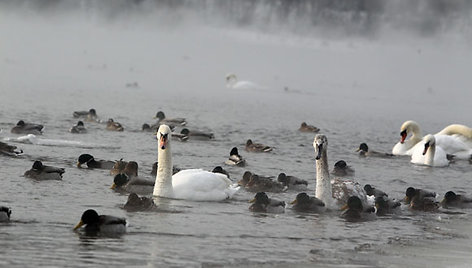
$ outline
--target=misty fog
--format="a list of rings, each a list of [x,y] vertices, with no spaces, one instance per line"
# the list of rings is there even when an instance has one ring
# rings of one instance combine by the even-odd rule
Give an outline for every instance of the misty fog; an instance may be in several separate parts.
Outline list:
[[[389,111],[398,110],[398,105],[403,105],[404,116],[411,112],[445,116],[449,120],[464,120],[470,92],[472,63],[471,40],[472,4],[468,1],[428,1],[424,0],[410,1],[248,1],[123,1],[74,1],[70,0],[14,1],[2,0],[0,6],[1,57],[0,70],[2,74],[0,91],[15,94],[43,90],[84,91],[107,90],[126,90],[126,85],[138,84],[140,90],[170,94],[181,92],[198,95],[203,92],[222,94],[226,91],[224,78],[227,73],[236,73],[240,78],[256,82],[278,93],[286,88],[295,92],[351,97],[357,102],[381,107]],[[429,103],[437,108],[425,111]]]

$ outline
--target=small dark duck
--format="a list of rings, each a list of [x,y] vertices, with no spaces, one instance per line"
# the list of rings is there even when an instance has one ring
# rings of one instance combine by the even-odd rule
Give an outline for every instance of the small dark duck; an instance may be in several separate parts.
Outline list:
[[[153,201],[152,198],[146,197],[140,197],[135,193],[130,193],[127,201],[123,207],[123,209],[124,209],[130,212],[143,211],[153,210],[153,209],[157,208],[157,207]]]
[[[321,213],[325,211],[326,209],[324,202],[323,202],[319,199],[315,197],[311,197],[307,194],[303,192],[298,194],[297,195],[295,200],[291,202],[292,206],[292,209],[298,212],[308,212]]]
[[[274,149],[272,147],[259,143],[252,143],[254,142],[250,139],[248,139],[245,147],[246,151],[253,152],[270,152]]]
[[[196,130],[192,130],[192,131],[187,128],[183,128],[180,133],[181,134],[185,136],[187,136],[191,139],[204,140],[209,140],[214,139],[214,134],[209,132],[205,132]]]
[[[230,152],[230,156],[225,162],[225,164],[233,166],[237,166],[242,167],[246,165],[246,161],[239,154],[237,147],[233,147]]]
[[[187,123],[185,119],[186,118],[166,118],[166,117],[164,113],[165,112],[159,111],[156,114],[155,119],[158,119],[158,124],[164,124],[172,126],[185,126]]]
[[[410,208],[414,210],[427,211],[435,211],[439,208],[439,204],[436,200],[436,193],[417,188],[409,187],[406,191],[406,195],[404,199],[405,203],[409,205]]]
[[[305,132],[316,133],[320,131],[320,129],[312,125],[308,125],[306,122],[302,122],[300,127],[299,130],[301,132]]]
[[[370,151],[366,143],[361,143],[359,147],[356,151],[357,152],[358,152],[360,156],[365,157],[373,157],[386,158],[390,158],[394,157],[394,155],[390,153],[379,152],[375,151]]]
[[[26,134],[41,135],[42,133],[43,127],[44,129],[43,125],[31,123],[26,123],[22,120],[21,120],[11,129],[11,133],[18,134]]]
[[[280,173],[278,176],[277,181],[281,183],[289,189],[306,188],[308,184],[308,183],[306,180],[300,179],[294,176],[288,176],[284,173]]]
[[[443,208],[449,208],[453,207],[458,208],[472,208],[472,199],[471,197],[467,197],[463,195],[457,194],[456,193],[452,191],[448,191],[445,195],[443,200],[440,203]]]
[[[346,210],[340,215],[348,221],[352,221],[354,222],[358,221],[371,220],[375,218],[375,208],[373,207],[369,207],[366,209],[363,208],[362,202],[360,198],[356,196],[352,196],[348,198],[347,203],[342,209],[342,210]]]
[[[62,175],[65,171],[63,168],[59,168],[51,166],[43,165],[41,161],[35,161],[33,164],[32,168],[24,173],[24,176],[30,178],[38,180],[62,180]]]
[[[92,155],[88,154],[83,154],[79,156],[77,164],[77,167],[81,168],[83,164],[87,164],[88,169],[89,168],[108,169],[112,169],[115,164],[115,162],[114,161],[100,160],[96,160]]]
[[[340,160],[336,162],[333,169],[330,173],[332,175],[338,177],[347,177],[354,176],[355,174],[355,170],[349,166],[347,164],[344,160]]]
[[[123,131],[124,129],[122,125],[120,123],[116,122],[111,118],[109,120],[108,118],[106,129],[110,131]]]
[[[23,151],[21,150],[18,151],[16,146],[10,145],[6,143],[2,142],[0,142],[0,155],[12,156],[15,157],[23,153]]]
[[[276,213],[283,213],[285,210],[285,202],[283,201],[278,200],[269,198],[265,192],[258,192],[255,196],[251,201],[248,201],[253,204],[249,207],[249,211],[255,212]]]
[[[11,213],[12,213],[10,208],[4,206],[0,206],[0,222],[8,222],[10,221],[10,217]]]
[[[121,193],[134,193],[144,195],[148,195],[153,193],[155,181],[145,179],[137,177],[132,177],[123,173],[119,174],[114,177],[113,185],[112,183],[111,189]]]
[[[98,122],[99,120],[95,108],[94,110],[93,108],[88,111],[74,111],[73,113],[73,117],[76,118],[81,118],[88,122]]]
[[[83,121],[78,121],[77,124],[70,129],[69,132],[76,134],[80,134],[87,133],[87,130],[84,125]]]
[[[126,232],[126,220],[123,218],[119,218],[114,216],[104,215],[99,215],[94,209],[89,209],[83,213],[79,222],[74,228],[74,231],[85,225],[84,230],[87,235],[97,235],[101,234],[108,235],[117,235],[122,234]]]

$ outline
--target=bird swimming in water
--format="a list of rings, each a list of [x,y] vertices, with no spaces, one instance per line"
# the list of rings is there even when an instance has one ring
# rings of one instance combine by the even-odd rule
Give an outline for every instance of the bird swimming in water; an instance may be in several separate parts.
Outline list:
[[[117,235],[122,234],[126,232],[126,220],[123,218],[119,218],[114,216],[104,215],[100,215],[93,209],[91,209],[84,211],[79,222],[74,228],[73,230],[76,230],[85,225],[84,230],[87,235],[97,235],[101,234],[106,235]]]

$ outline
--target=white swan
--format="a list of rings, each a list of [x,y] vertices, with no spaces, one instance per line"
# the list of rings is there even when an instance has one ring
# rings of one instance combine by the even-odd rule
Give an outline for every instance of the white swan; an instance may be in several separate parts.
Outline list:
[[[226,86],[227,88],[236,89],[260,89],[264,87],[250,81],[238,81],[237,76],[234,74],[227,74],[226,77]]]
[[[364,190],[359,183],[349,180],[342,180],[338,178],[331,180],[328,168],[327,149],[328,141],[325,135],[317,134],[314,139],[313,146],[315,151],[316,167],[316,189],[315,196],[326,204],[327,208],[332,208],[336,209],[345,204],[350,196],[357,196],[362,200],[363,204],[367,204],[367,198]]]
[[[440,146],[446,153],[454,155],[459,159],[470,159],[472,152],[472,129],[469,128],[463,125],[454,124],[448,126],[436,134],[434,136],[436,145]],[[392,152],[395,155],[412,155],[414,151],[423,150],[415,148],[423,138],[419,125],[419,124],[414,121],[410,120],[403,123],[401,127],[401,140],[393,147]],[[413,135],[407,140],[405,140],[410,133]]]
[[[430,166],[439,167],[449,166],[449,160],[447,159],[447,155],[445,151],[439,146],[437,146],[435,136],[428,133],[418,145],[414,147],[414,151],[411,158],[411,163]]]
[[[199,201],[218,201],[230,198],[239,190],[238,186],[233,185],[231,181],[223,174],[206,171],[199,169],[193,169],[183,170],[172,176],[171,132],[170,128],[166,125],[161,125],[158,130],[157,134],[158,142],[158,167],[153,195],[162,197],[180,199]]]

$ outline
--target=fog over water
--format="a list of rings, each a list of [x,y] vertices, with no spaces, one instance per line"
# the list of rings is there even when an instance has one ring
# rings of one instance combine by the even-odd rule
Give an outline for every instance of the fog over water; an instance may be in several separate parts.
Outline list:
[[[226,1],[81,0],[0,0],[0,138],[23,149],[26,154],[18,158],[0,157],[0,204],[13,208],[12,223],[0,226],[0,238],[5,244],[0,264],[19,267],[37,265],[94,267],[98,265],[185,266],[318,266],[373,267],[398,266],[423,267],[466,266],[470,261],[470,211],[427,213],[404,212],[401,216],[380,218],[369,223],[347,223],[336,214],[320,215],[300,215],[289,209],[282,215],[262,215],[249,212],[247,201],[255,195],[242,189],[233,200],[220,203],[200,203],[172,200],[154,199],[159,206],[181,213],[128,213],[119,208],[128,197],[109,190],[112,178],[106,171],[77,169],[74,164],[81,153],[90,153],[100,159],[136,160],[140,166],[140,173],[152,180],[148,174],[157,154],[155,137],[141,130],[142,123],[151,123],[156,112],[161,109],[170,117],[186,117],[191,128],[212,131],[217,139],[213,141],[175,142],[173,163],[183,168],[211,168],[223,164],[231,148],[236,145],[249,164],[245,169],[225,166],[234,181],[239,180],[245,170],[272,176],[285,172],[309,181],[308,192],[312,195],[315,187],[313,134],[298,133],[297,129],[303,121],[316,125],[329,138],[329,165],[342,158],[356,169],[355,179],[362,184],[370,183],[398,198],[402,198],[408,185],[437,191],[439,200],[448,189],[472,195],[472,186],[469,182],[472,168],[468,161],[458,161],[445,168],[426,168],[410,164],[408,157],[389,160],[359,158],[354,151],[362,141],[376,150],[389,152],[399,139],[400,124],[409,119],[419,122],[424,134],[437,132],[449,124],[458,123],[472,126],[470,103],[472,99],[472,2],[465,0],[372,0]],[[89,239],[70,231],[86,208],[94,208],[100,213],[126,217],[130,223],[127,234],[120,239]],[[94,108],[104,121],[111,117],[125,126],[123,133],[106,132],[102,124],[86,123],[88,134],[74,135],[66,132],[75,122],[72,111]],[[22,176],[36,158],[67,169],[62,182],[34,182]],[[15,142],[19,136],[8,131],[21,119],[45,125],[44,144]],[[237,90],[226,87],[225,76],[230,73],[257,84],[259,88]],[[247,138],[274,146],[274,153],[254,154],[243,150]],[[293,201],[297,191],[269,195],[287,202]]]

